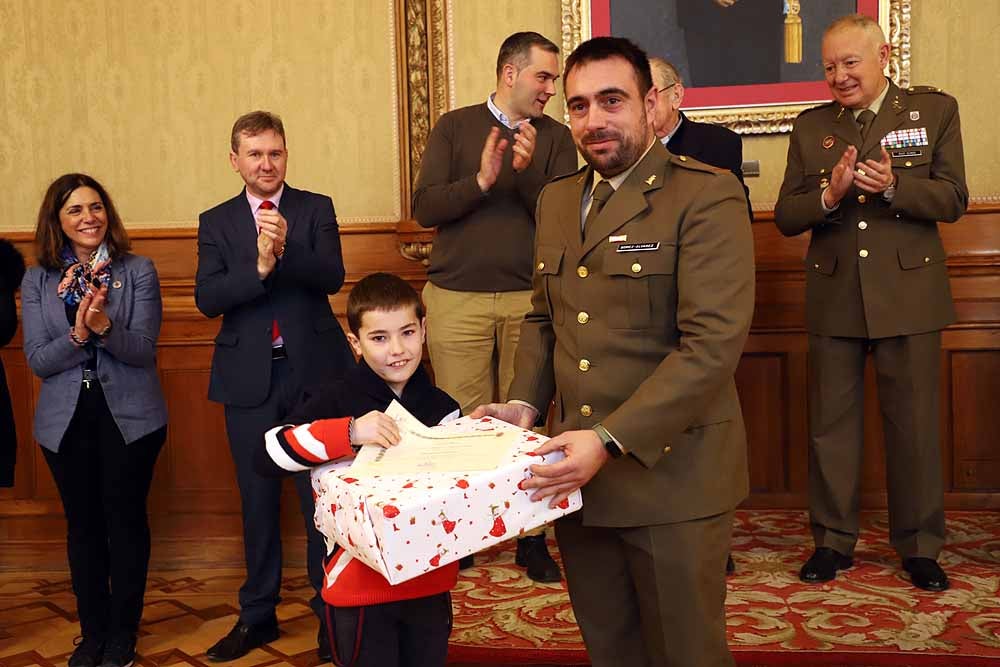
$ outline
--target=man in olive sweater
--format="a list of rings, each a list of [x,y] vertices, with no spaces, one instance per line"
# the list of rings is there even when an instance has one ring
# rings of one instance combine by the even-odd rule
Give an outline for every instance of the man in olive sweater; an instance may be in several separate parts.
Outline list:
[[[457,400],[465,413],[482,404],[505,400],[513,375],[513,364],[521,323],[530,308],[535,202],[543,186],[553,178],[577,169],[577,153],[568,128],[544,114],[544,106],[555,93],[555,82],[559,75],[558,46],[536,32],[518,32],[506,38],[498,55],[496,91],[483,103],[458,109],[443,115],[432,131],[423,157],[413,197],[414,216],[422,226],[438,228],[423,296],[428,312],[427,342],[437,385]],[[517,563],[527,568],[528,576],[537,581],[558,581],[562,575],[546,549],[544,532],[518,539]]]

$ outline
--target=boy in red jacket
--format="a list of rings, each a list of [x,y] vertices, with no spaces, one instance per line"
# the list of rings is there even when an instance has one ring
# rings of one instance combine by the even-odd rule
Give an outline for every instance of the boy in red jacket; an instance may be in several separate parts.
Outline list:
[[[458,403],[431,383],[421,364],[425,332],[425,310],[418,296],[410,285],[395,275],[376,273],[361,280],[350,292],[346,309],[350,331],[346,336],[362,361],[338,381],[306,390],[289,420],[298,426],[279,426],[266,433],[257,468],[262,475],[287,475],[355,455],[362,444],[376,444],[387,448],[398,444],[400,436],[395,422],[383,412],[394,399],[428,427],[459,417]],[[327,560],[324,594],[334,664],[340,667],[443,667],[452,623],[450,591],[457,581],[458,563],[453,563],[393,587],[383,576],[339,549]]]

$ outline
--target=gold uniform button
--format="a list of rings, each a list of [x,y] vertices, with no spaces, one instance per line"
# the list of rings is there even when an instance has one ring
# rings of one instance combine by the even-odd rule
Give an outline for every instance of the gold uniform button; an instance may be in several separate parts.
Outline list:
[[[924,263],[929,263],[930,259],[929,257],[924,257]]]
[[[867,229],[868,225],[866,221],[860,221],[858,224],[858,228],[862,230],[863,230]]]
[[[866,249],[861,249],[859,252],[859,256],[862,258],[867,258],[870,252]]]
[[[907,160],[904,164],[907,167],[911,167],[912,165],[912,161]]]
[[[589,314],[582,311],[578,313],[577,319],[580,324],[586,324],[589,320]]]
[[[585,372],[589,370],[591,366],[591,362],[586,359],[580,359],[578,366],[580,371]]]
[[[686,162],[688,158],[687,157],[682,155],[683,156],[679,156],[680,161],[685,162]]]
[[[663,450],[664,453],[669,453],[671,450],[671,446],[666,446]]]
[[[589,274],[589,269],[585,266],[577,266],[577,273],[580,278],[586,278]]]
[[[862,194],[857,197],[857,199],[858,203],[864,204],[866,201],[866,196]]]
[[[633,273],[637,273],[641,272],[642,268],[641,264],[637,262],[631,265],[631,270]]]
[[[537,266],[537,270],[540,271],[544,270],[545,266],[545,263],[543,262],[539,262]]]
[[[585,404],[580,407],[580,414],[584,417],[590,417],[593,413],[592,406]]]
[[[826,170],[825,168],[821,168],[819,173],[821,174],[825,174]]]
[[[814,263],[814,268],[817,269],[821,268],[820,267],[820,266],[817,262],[815,265]]]

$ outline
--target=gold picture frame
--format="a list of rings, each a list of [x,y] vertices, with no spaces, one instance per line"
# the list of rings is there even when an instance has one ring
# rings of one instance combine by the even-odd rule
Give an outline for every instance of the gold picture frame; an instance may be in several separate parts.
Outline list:
[[[795,118],[805,109],[814,106],[817,102],[804,102],[772,105],[731,106],[695,109],[684,109],[686,115],[696,120],[723,125],[741,134],[773,134],[790,132]],[[886,33],[891,47],[890,60],[887,75],[900,87],[910,86],[910,46],[911,0],[878,0],[879,21]],[[581,42],[591,38],[591,0],[561,0],[561,36],[563,53],[571,53]]]

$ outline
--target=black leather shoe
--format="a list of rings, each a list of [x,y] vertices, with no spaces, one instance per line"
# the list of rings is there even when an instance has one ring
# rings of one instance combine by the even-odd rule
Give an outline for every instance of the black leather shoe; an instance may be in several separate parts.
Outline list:
[[[104,640],[91,636],[83,636],[74,641],[75,648],[68,662],[68,667],[96,667],[102,658],[105,644]]]
[[[225,662],[235,660],[245,655],[250,651],[279,638],[279,633],[276,619],[256,625],[249,625],[238,621],[230,632],[207,651],[207,657],[214,662]]]
[[[818,547],[801,569],[799,575],[800,580],[807,583],[818,583],[830,581],[835,579],[837,571],[847,569],[853,566],[853,559],[840,553],[830,547]]]
[[[733,575],[735,572],[735,564],[731,555],[727,556],[727,561],[725,570],[727,576]]]
[[[459,566],[460,570],[468,569],[474,566],[474,555],[467,555],[469,556],[462,557],[459,561]]]
[[[933,592],[939,592],[947,590],[950,586],[948,578],[944,571],[934,559],[923,557],[913,557],[902,560],[903,569],[909,573],[913,585],[921,589]]]
[[[325,623],[321,622],[317,637],[318,651],[318,656],[322,664],[323,663],[327,663],[332,661],[332,653],[327,630]]]
[[[543,583],[555,583],[561,581],[562,577],[559,566],[552,558],[548,551],[544,535],[517,538],[517,547],[515,563],[520,566],[525,567],[527,575],[532,580]]]

